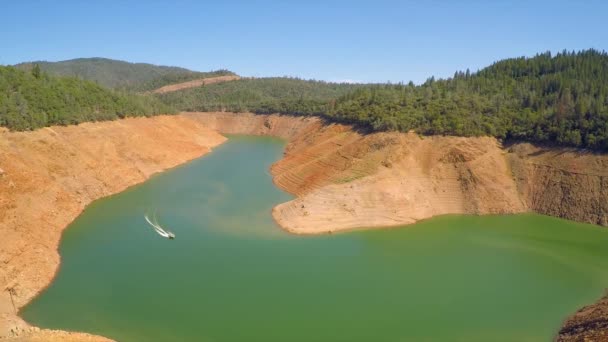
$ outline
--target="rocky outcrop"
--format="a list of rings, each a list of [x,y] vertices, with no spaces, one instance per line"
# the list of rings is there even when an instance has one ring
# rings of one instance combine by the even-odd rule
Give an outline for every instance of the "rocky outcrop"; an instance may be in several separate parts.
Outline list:
[[[608,226],[608,155],[592,153],[573,149],[559,148],[545,148],[526,143],[510,146],[508,156],[522,198],[530,210],[544,214],[582,222]]]
[[[18,335],[29,340],[48,340],[55,335],[82,341],[88,336],[32,329],[16,316],[16,311],[30,300],[52,280],[60,261],[57,250],[63,229],[93,200],[119,192],[130,186],[142,182],[155,173],[180,164],[209,152],[210,148],[223,142],[226,138],[191,119],[181,116],[160,116],[152,118],[136,118],[100,123],[87,123],[76,126],[43,128],[32,132],[16,132],[0,131],[0,168],[4,171],[0,179],[0,300],[0,337]]]
[[[595,342],[608,341],[608,294],[596,303],[582,308],[566,321],[559,332],[555,342],[582,342],[591,341]]]

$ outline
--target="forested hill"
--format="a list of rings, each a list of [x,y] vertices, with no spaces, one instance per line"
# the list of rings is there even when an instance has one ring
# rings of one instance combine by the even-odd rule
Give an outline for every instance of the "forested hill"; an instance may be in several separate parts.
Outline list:
[[[50,76],[36,67],[29,71],[25,71],[10,67],[0,66],[0,126],[4,126],[14,130],[27,130],[50,125],[58,125],[75,124],[86,121],[110,120],[130,116],[150,115],[175,112],[175,111],[150,95],[138,95],[106,89],[92,82],[70,77],[62,77]]]
[[[199,72],[177,67],[161,66],[143,63],[133,63],[103,58],[81,58],[65,61],[53,62],[38,61],[18,64],[16,67],[23,70],[29,71],[37,64],[43,71],[56,76],[70,76],[95,82],[105,87],[135,91],[149,91],[170,84],[183,82],[202,78],[227,75],[234,75],[234,73],[227,70],[220,70],[208,72]]]
[[[182,110],[215,110],[250,111],[260,113],[278,112],[299,115],[321,115],[332,120],[358,124],[376,130],[414,130],[422,134],[436,134],[466,136],[490,135],[502,139],[513,139],[604,150],[608,150],[608,54],[594,50],[579,52],[563,52],[553,56],[547,52],[531,58],[517,58],[503,60],[477,72],[456,72],[452,78],[441,80],[430,79],[422,85],[407,84],[357,85],[337,84],[289,79],[268,79],[246,80],[207,86],[160,96],[163,101]]]
[[[422,86],[404,85],[384,85],[357,90],[338,99],[335,105],[328,108],[328,115],[340,120],[368,125],[375,129],[393,129],[405,131],[412,129],[424,134],[445,134],[465,136],[490,135],[500,138],[523,140],[597,149],[608,149],[608,53],[591,50],[580,52],[565,52],[552,56],[548,53],[540,54],[532,58],[519,58],[503,60],[476,73],[458,72],[451,79],[435,81],[432,77]]]
[[[183,111],[217,111],[224,110],[237,112],[248,111],[259,113],[281,113],[301,115],[323,115],[327,113],[329,103],[342,96],[366,85],[359,84],[334,83],[285,77],[242,79],[230,82],[207,85],[200,87],[159,95],[162,101]]]

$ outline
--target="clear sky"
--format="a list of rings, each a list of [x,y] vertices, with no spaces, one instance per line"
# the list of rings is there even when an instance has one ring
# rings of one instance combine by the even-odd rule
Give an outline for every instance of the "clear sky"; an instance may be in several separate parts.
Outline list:
[[[180,66],[202,71],[221,68],[227,68],[245,76],[295,76],[335,81],[346,80],[379,82],[422,81],[432,75],[439,77],[451,76],[455,70],[475,70],[503,58],[534,54],[538,52],[593,48],[608,50],[608,1],[532,1],[330,1],[303,0],[297,1],[134,1],[24,1],[3,1],[0,7],[0,64],[13,64],[24,61],[39,60],[55,61],[81,57],[105,57],[130,61]]]

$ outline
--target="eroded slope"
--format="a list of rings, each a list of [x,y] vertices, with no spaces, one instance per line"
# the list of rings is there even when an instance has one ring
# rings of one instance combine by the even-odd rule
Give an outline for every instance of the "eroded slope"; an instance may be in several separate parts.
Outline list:
[[[321,120],[315,117],[301,117],[273,114],[275,115],[259,115],[251,113],[209,112],[182,112],[181,115],[197,121],[198,122],[209,128],[225,134],[238,134],[275,136],[285,139],[290,139],[312,126],[317,127],[321,127]]]
[[[540,213],[582,222],[608,226],[608,155],[567,148],[544,148],[525,143],[512,146],[509,150],[509,159],[513,167],[513,171],[520,189],[521,196],[531,210]]]
[[[163,116],[161,117],[130,119],[99,123],[87,123],[76,126],[44,128],[33,132],[9,132],[5,130],[0,133],[0,229],[1,234],[0,245],[0,337],[13,334],[28,327],[15,314],[7,289],[12,289],[15,308],[19,309],[50,282],[59,264],[58,246],[62,231],[91,201],[123,190],[127,187],[146,180],[150,175],[200,156],[225,140],[223,136],[190,119],[179,116]]]
[[[412,133],[382,133],[362,134],[347,125],[323,123],[319,118],[304,118],[274,115],[268,116],[243,113],[189,113],[188,115],[213,128],[225,133],[260,134],[274,135],[290,139],[283,158],[270,168],[276,184],[283,189],[298,196],[295,200],[278,205],[272,214],[282,227],[295,233],[319,233],[359,227],[385,226],[407,224],[436,215],[452,213],[515,213],[527,210],[521,201],[507,161],[499,143],[492,138],[421,137]]]
[[[272,213],[281,226],[294,233],[318,233],[362,227],[371,227],[409,224],[435,215],[468,213],[473,214],[517,213],[527,210],[517,194],[517,189],[499,144],[492,138],[421,137],[412,133],[378,133],[362,135],[343,125],[330,125],[305,136],[293,140],[288,147],[285,158],[273,165],[272,172],[278,185],[298,195],[298,199],[276,206]],[[314,142],[298,147],[302,139]]]
[[[273,165],[271,169],[276,185],[300,197],[294,201],[277,206],[273,215],[282,226],[294,232],[322,232],[326,226],[327,231],[364,226],[404,224],[435,215],[451,213],[511,213],[531,211],[578,221],[608,226],[608,155],[567,148],[545,148],[526,143],[513,144],[505,150],[496,139],[487,137],[469,138],[436,136],[422,137],[412,133],[359,133],[349,125],[328,124],[315,117],[304,118],[288,116],[222,112],[218,113],[188,113],[184,114],[224,133],[271,135],[289,139],[284,158]],[[313,231],[306,227],[317,226]]]

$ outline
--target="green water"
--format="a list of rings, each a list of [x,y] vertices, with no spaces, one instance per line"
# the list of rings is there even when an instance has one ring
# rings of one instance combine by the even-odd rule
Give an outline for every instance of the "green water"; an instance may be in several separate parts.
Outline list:
[[[62,262],[60,272],[50,287],[21,313],[27,320],[41,327],[92,332],[123,341],[536,341],[550,341],[565,317],[600,296],[608,283],[608,230],[536,215],[481,217],[444,216],[399,229],[361,231],[313,237],[294,236],[283,232],[274,223],[269,212],[274,205],[292,198],[274,187],[267,168],[282,156],[283,142],[271,138],[233,137],[210,155],[152,178],[146,183],[92,204],[66,231],[60,247]],[[176,232],[176,240],[160,238],[144,220],[144,213],[157,210],[159,223]]]

